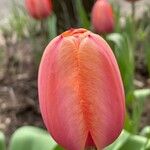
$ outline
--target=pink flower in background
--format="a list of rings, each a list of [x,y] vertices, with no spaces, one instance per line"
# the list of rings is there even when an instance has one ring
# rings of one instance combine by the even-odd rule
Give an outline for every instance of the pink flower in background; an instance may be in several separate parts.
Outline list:
[[[106,41],[98,35],[91,32],[85,29],[71,29],[60,35],[51,41],[45,50],[40,64],[38,82],[39,99],[42,116],[45,124],[49,132],[55,140],[67,150],[83,150],[89,147],[97,148],[99,150],[112,143],[119,135],[122,130],[124,124],[125,110],[125,102],[124,91],[118,66],[112,51]]]
[[[108,33],[113,32],[114,28],[115,21],[114,20],[113,12],[111,4],[106,0],[97,0],[94,5],[92,11],[92,24],[94,28],[94,30],[98,33]]]
[[[25,1],[26,7],[26,8],[28,12],[33,18],[38,19],[42,19],[47,17],[51,14],[52,10],[52,4],[51,0],[27,0]]]

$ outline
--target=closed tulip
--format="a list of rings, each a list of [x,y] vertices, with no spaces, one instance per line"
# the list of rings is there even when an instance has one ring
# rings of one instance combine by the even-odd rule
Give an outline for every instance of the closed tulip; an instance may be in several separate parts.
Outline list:
[[[125,109],[124,98],[124,92],[121,78],[117,63],[112,51],[106,41],[99,36],[85,29],[71,29],[60,35],[51,41],[45,50],[40,64],[38,82],[39,99],[42,116],[45,124],[52,137],[62,146],[67,150],[82,150],[92,148],[96,148],[100,150],[110,144],[119,136],[124,124]]]
[[[51,0],[26,0],[26,2],[25,0],[26,8],[28,12],[33,18],[38,19],[42,19],[47,17],[51,14],[52,10],[52,5]]]
[[[92,24],[94,28],[94,30],[98,33],[108,33],[113,32],[114,28],[114,21],[115,23],[114,19],[112,7],[108,1],[106,0],[97,0],[94,5],[92,11]]]

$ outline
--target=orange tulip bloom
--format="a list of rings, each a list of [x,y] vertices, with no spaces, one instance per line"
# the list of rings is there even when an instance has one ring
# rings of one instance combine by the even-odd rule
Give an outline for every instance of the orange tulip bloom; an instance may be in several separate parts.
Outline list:
[[[94,147],[100,150],[114,141],[119,135],[123,127],[124,123],[125,109],[124,92],[121,78],[117,63],[112,51],[106,41],[99,36],[85,29],[71,29],[60,35],[50,42],[45,51],[42,58],[39,70],[38,85],[40,108],[44,122],[48,130],[54,139],[67,150],[83,150],[89,147]]]
[[[98,33],[108,33],[113,32],[114,28],[114,22],[115,24],[113,13],[112,7],[108,1],[106,0],[97,0],[93,7],[92,12],[92,17],[91,15],[92,20],[92,24],[94,28],[94,30]]]
[[[28,12],[33,18],[38,19],[42,19],[47,17],[51,14],[52,10],[52,5],[51,0],[26,0],[26,2],[25,0],[26,8]]]

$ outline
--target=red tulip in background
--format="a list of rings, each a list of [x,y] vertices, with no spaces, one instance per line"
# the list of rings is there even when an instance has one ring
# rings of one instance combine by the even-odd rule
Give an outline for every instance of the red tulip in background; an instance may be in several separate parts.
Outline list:
[[[99,33],[108,33],[113,32],[114,28],[114,22],[115,24],[113,13],[112,7],[108,1],[106,0],[97,0],[93,7],[92,12],[92,23],[95,31]]]
[[[104,39],[103,39],[98,35],[91,32],[85,29],[72,29],[65,32],[51,41],[47,47],[43,55],[40,66],[39,71],[38,85],[40,106],[41,111],[46,127],[54,139],[67,150],[83,150],[89,147],[94,147],[99,150],[112,143],[119,135],[123,127],[125,114],[124,93],[122,82],[120,75],[119,69],[112,51]]]
[[[26,0],[26,2],[25,0],[26,8],[28,12],[33,18],[38,19],[42,19],[47,17],[51,14],[52,10],[52,5],[51,0]]]

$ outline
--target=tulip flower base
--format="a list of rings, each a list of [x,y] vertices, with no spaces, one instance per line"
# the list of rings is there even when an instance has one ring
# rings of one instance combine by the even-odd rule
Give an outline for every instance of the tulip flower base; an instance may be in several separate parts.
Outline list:
[[[80,28],[78,29],[71,29],[63,33],[51,41],[45,50],[39,68],[38,87],[40,108],[44,122],[48,130],[53,137],[60,145],[66,149],[71,150],[85,149],[90,147],[95,148],[95,147],[99,150],[112,143],[119,135],[123,128],[125,113],[125,100],[123,86],[117,63],[111,49],[104,39],[103,39],[98,35],[91,32],[85,29]],[[111,128],[107,125],[111,124]],[[115,107],[118,108],[116,111]],[[64,115],[61,113],[64,112]]]

